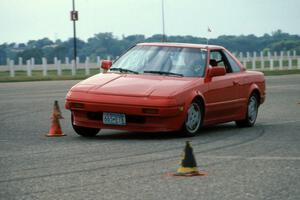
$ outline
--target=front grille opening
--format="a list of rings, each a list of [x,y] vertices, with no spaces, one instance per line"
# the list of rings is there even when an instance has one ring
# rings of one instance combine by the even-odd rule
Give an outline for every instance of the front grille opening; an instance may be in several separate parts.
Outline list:
[[[126,121],[127,123],[131,123],[144,124],[146,122],[146,118],[144,116],[132,115],[126,115]],[[87,112],[87,117],[89,120],[93,120],[102,121],[103,113],[101,112]]]
[[[133,123],[144,124],[146,120],[144,116],[129,115],[126,115],[126,121],[129,123]]]
[[[91,120],[101,120],[102,122],[102,112],[87,112],[87,118]]]

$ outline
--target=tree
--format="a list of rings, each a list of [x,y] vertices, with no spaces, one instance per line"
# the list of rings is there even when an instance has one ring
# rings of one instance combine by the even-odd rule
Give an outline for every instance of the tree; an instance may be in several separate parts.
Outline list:
[[[22,57],[24,61],[25,60],[28,60],[32,58],[36,59],[35,60],[36,65],[37,64],[41,64],[42,61],[41,60],[43,56],[43,52],[42,49],[38,48],[30,48],[32,49],[27,49],[22,52],[18,53],[17,52],[17,57]]]
[[[268,50],[272,51],[293,50],[300,52],[300,35],[293,35],[285,33],[281,30],[277,30],[269,34],[265,34],[259,37],[252,34],[236,36],[232,35],[222,35],[216,38],[209,39],[209,44],[221,45],[233,52],[247,52]],[[88,56],[95,62],[97,56],[101,56],[101,58],[105,58],[108,56],[114,58],[120,55],[129,48],[137,43],[144,42],[161,42],[163,37],[159,33],[147,38],[143,35],[139,34],[124,36],[120,38],[115,37],[110,31],[105,33],[99,33],[88,39],[86,42],[77,38],[77,52],[81,62]],[[54,56],[63,61],[65,57],[73,58],[73,37],[65,41],[57,40],[54,42],[47,38],[43,38],[38,40],[31,40],[26,43],[28,44],[20,43],[22,44],[13,43],[0,45],[0,64],[5,64],[7,58],[13,59],[16,61],[19,56],[25,60],[34,57],[37,63],[39,63],[42,56],[46,57],[49,63],[53,63]],[[207,40],[205,37],[196,37],[189,35],[184,36],[167,36],[167,42],[176,42],[206,44]]]
[[[2,44],[4,45],[0,45],[0,65],[5,65],[6,63],[7,54],[6,53],[6,44]]]

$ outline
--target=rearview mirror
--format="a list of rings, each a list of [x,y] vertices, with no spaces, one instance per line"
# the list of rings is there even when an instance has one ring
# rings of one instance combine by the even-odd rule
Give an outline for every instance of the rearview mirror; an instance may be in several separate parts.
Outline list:
[[[226,74],[226,72],[225,67],[221,66],[214,66],[216,67],[211,67],[209,70],[208,75],[209,77],[222,76]]]
[[[101,67],[103,69],[103,73],[106,73],[108,70],[112,65],[112,61],[110,60],[102,60]]]

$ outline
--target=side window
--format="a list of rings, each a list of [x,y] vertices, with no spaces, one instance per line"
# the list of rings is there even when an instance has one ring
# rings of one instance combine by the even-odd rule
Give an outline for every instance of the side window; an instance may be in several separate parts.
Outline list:
[[[209,63],[212,67],[217,66],[224,66],[226,70],[226,73],[232,73],[231,68],[222,50],[212,50],[210,53],[210,59]]]
[[[217,66],[224,66],[225,68],[225,64],[222,58],[222,55],[220,51],[211,51],[210,56],[210,64],[212,67]]]
[[[239,72],[241,71],[240,67],[236,61],[225,51],[224,50],[224,54],[225,54],[228,61],[231,67],[232,72]]]

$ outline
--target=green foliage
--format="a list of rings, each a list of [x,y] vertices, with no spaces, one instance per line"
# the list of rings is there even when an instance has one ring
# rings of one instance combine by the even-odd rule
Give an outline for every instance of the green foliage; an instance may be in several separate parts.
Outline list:
[[[209,39],[209,44],[221,45],[233,52],[243,52],[264,51],[265,55],[267,50],[274,51],[279,51],[296,50],[299,55],[300,53],[300,35],[291,35],[278,30],[268,34],[258,37],[252,34],[247,36],[243,35],[238,36],[228,35],[222,35],[217,38]],[[27,42],[27,44],[22,43],[20,44],[13,43],[0,45],[0,65],[6,64],[6,58],[14,59],[16,63],[19,57],[23,57],[24,62],[32,57],[34,57],[37,64],[41,64],[41,57],[46,57],[49,63],[53,63],[54,57],[64,61],[65,57],[73,58],[73,37],[65,41],[57,40],[54,42],[47,38],[36,40],[31,40]],[[77,40],[78,55],[81,62],[84,61],[85,57],[89,56],[91,60],[95,62],[97,55],[104,59],[108,56],[114,58],[120,55],[136,43],[145,42],[162,42],[162,34],[156,34],[147,38],[143,35],[134,35],[124,36],[120,39],[116,37],[111,33],[99,33],[85,41],[78,39]],[[167,36],[167,42],[174,42],[207,44],[207,39],[203,37],[196,37],[188,35],[186,36]]]
[[[0,45],[0,64],[3,63],[3,64],[6,63],[7,54],[6,51],[7,51],[6,48],[7,50],[6,44],[2,44],[4,45]]]
[[[22,57],[24,61],[28,60],[32,58],[36,59],[35,60],[35,63],[39,63],[43,62],[41,60],[44,54],[41,48],[39,48],[33,47],[35,48],[30,48],[18,53],[17,53],[16,57],[19,58],[17,57]]]
[[[281,41],[280,41],[273,43],[270,45],[270,49],[272,49],[274,51],[281,51],[292,50],[296,50],[300,51],[300,41],[290,40],[283,40]]]

